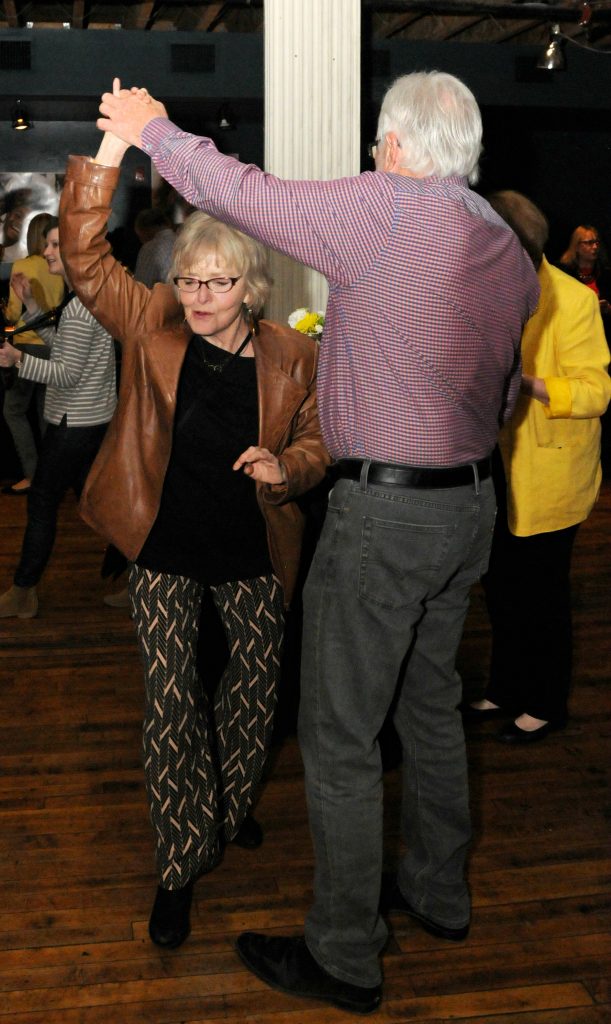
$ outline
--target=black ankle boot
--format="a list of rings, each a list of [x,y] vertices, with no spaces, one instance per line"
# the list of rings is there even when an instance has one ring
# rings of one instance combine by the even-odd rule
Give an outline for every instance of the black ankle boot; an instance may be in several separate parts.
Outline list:
[[[242,848],[249,849],[256,849],[263,843],[263,831],[260,825],[250,813],[246,815],[240,828],[232,840],[233,844]]]
[[[155,944],[167,948],[176,948],[183,943],[190,933],[190,912],[193,890],[193,883],[189,882],[185,887],[175,890],[169,890],[158,887],[149,923],[149,934],[151,939]]]

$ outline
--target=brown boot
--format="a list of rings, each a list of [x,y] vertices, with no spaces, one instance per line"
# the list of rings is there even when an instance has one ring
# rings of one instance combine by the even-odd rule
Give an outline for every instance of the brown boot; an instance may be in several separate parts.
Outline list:
[[[38,599],[35,587],[20,587],[13,585],[10,589],[0,596],[0,618],[9,617],[18,617],[23,619],[35,617],[38,611]]]

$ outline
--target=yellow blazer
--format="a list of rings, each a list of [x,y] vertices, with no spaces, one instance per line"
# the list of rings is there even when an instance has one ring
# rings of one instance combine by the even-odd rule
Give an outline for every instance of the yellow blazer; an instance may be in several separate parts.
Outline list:
[[[550,400],[548,406],[521,393],[512,419],[502,430],[499,440],[507,481],[508,515],[509,528],[514,535],[527,536],[566,528],[586,519],[598,497],[601,479],[600,454],[600,417],[606,410],[611,394],[611,382],[607,371],[610,357],[596,295],[593,291],[548,263],[544,258],[538,274],[541,291],[538,307],[526,326],[522,338],[523,373],[544,379]]]

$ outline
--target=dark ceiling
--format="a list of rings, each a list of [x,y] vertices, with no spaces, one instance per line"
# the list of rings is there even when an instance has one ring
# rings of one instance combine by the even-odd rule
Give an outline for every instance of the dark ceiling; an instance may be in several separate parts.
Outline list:
[[[543,44],[547,42],[551,25],[558,22],[562,34],[576,43],[599,50],[611,50],[611,0],[570,0],[563,2],[494,2],[490,0],[362,0],[365,34],[370,39],[432,40],[438,42],[467,42]],[[0,0],[0,28],[68,28],[93,30],[114,28],[131,31],[262,32],[265,0],[199,0],[195,2],[164,2],[160,0],[120,3],[83,0],[61,3],[49,3],[36,0]]]

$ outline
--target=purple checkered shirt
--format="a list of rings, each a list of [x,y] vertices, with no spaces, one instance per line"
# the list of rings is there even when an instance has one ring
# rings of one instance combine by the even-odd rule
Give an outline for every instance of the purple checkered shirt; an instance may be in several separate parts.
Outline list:
[[[523,324],[535,309],[540,290],[533,267],[514,234],[484,200],[461,177],[416,179],[377,171],[331,181],[286,181],[219,153],[212,142],[184,132],[161,117],[149,123],[143,134],[143,146],[162,176],[192,204],[325,275],[330,289],[318,376],[319,409],[324,439],[333,459],[351,456],[411,465],[454,466],[487,456],[494,446],[500,424],[512,413],[520,379],[519,347]]]

